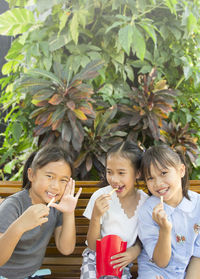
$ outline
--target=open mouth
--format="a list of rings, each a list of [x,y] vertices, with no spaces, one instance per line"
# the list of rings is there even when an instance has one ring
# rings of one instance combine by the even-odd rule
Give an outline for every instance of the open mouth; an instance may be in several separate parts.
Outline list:
[[[170,188],[164,188],[158,191],[156,192],[161,196],[165,196],[169,189]]]
[[[120,193],[124,190],[125,186],[119,186],[116,188],[118,188],[116,192],[119,193]]]
[[[57,198],[55,197],[59,195],[49,192],[47,192],[47,195],[49,199],[55,198]]]

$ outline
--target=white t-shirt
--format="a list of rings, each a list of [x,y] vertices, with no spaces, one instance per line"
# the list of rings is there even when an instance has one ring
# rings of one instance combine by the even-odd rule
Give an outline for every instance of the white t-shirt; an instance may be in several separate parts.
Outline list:
[[[100,221],[101,223],[101,236],[103,237],[107,235],[114,234],[120,236],[123,241],[127,241],[127,248],[131,247],[135,243],[138,233],[138,211],[146,199],[147,199],[148,195],[141,190],[138,190],[140,194],[140,199],[134,215],[130,218],[126,215],[122,207],[119,199],[117,196],[116,192],[113,193],[109,202],[110,206],[107,212],[105,212]],[[93,209],[96,199],[103,194],[108,194],[113,188],[109,185],[98,190],[92,195],[85,210],[83,214],[86,218],[91,219]]]

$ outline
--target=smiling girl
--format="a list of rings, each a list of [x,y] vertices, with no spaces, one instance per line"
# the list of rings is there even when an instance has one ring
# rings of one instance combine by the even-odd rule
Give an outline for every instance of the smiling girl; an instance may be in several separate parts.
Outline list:
[[[58,146],[51,145],[43,148],[37,152],[32,153],[25,164],[23,178],[23,190],[5,199],[2,203],[0,207],[0,278],[18,279],[27,278],[34,278],[34,273],[40,268],[49,241],[53,233],[55,238],[56,246],[61,253],[67,255],[73,252],[76,238],[75,233],[75,227],[74,212],[81,189],[78,192],[74,198],[75,182],[71,179],[72,171],[72,163],[70,158],[66,151]],[[53,197],[55,201],[49,208],[47,205],[52,199]]]
[[[166,279],[200,279],[199,275],[200,239],[200,195],[194,192],[188,190],[188,177],[186,165],[183,156],[165,145],[161,145],[149,148],[145,153],[142,160],[142,171],[149,191],[152,195],[144,204],[139,213],[139,237],[143,245],[143,250],[138,258],[139,272],[138,279],[154,279],[158,274]],[[188,270],[187,269],[189,262],[190,264]]]
[[[123,269],[122,279],[127,279],[131,277],[129,264],[137,257],[141,250],[140,245],[136,240],[138,231],[138,210],[141,206],[147,197],[147,196],[142,190],[138,190],[134,187],[136,180],[140,175],[139,171],[142,152],[136,144],[127,141],[116,145],[109,150],[107,154],[106,165],[106,170],[107,186],[96,191],[92,196],[83,215],[91,220],[90,221],[87,237],[88,248],[83,253],[83,262],[81,270],[81,279],[96,279],[96,240],[108,235],[112,234],[120,236],[123,241],[127,241],[127,251],[113,256],[111,260],[111,264],[115,268],[119,268]]]

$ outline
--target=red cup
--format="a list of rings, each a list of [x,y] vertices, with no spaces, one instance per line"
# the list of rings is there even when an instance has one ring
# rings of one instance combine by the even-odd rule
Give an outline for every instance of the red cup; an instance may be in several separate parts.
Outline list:
[[[96,277],[99,278],[102,276],[108,276],[108,275],[117,277],[121,279],[123,271],[122,269],[120,272],[120,268],[113,268],[113,265],[110,264],[111,260],[111,257],[119,253],[126,252],[127,242],[122,241],[122,240],[119,236],[115,235],[108,235],[99,240],[96,241]]]

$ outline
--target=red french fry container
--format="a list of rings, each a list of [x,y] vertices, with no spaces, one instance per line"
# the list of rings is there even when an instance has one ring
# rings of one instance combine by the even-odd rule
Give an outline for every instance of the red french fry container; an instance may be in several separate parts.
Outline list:
[[[127,242],[122,241],[122,240],[119,236],[115,235],[108,235],[99,240],[96,241],[96,277],[97,279],[101,277],[102,276],[108,276],[108,275],[117,277],[121,279],[123,271],[122,269],[120,272],[120,268],[115,268],[115,270],[111,264],[110,264],[112,256],[126,251],[127,246]]]

